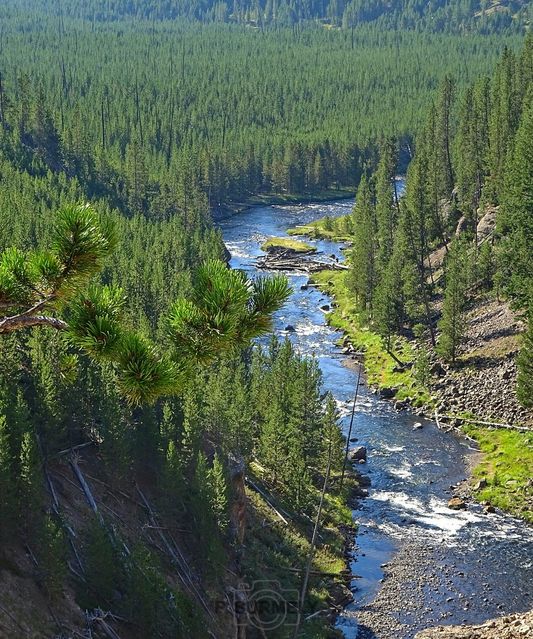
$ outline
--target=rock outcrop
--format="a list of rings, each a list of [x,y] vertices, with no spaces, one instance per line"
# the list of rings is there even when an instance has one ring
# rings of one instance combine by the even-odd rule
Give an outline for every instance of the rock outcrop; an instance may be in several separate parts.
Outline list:
[[[467,330],[464,343],[461,347],[461,359],[457,366],[450,367],[436,361],[431,367],[432,380],[431,391],[438,398],[437,410],[439,414],[457,414],[470,412],[484,419],[513,424],[520,424],[533,427],[533,412],[520,405],[516,396],[516,380],[517,374],[516,357],[520,348],[520,334],[523,330],[523,323],[509,308],[507,304],[493,299],[488,299],[477,304],[467,317]]]

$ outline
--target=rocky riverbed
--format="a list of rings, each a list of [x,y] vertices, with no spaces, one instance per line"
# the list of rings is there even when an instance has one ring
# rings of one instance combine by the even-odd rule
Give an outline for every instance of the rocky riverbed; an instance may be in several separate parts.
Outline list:
[[[483,624],[475,626],[458,626],[452,627],[440,626],[436,628],[426,630],[416,635],[416,639],[531,639],[533,636],[533,611],[521,615],[516,614],[490,620]]]

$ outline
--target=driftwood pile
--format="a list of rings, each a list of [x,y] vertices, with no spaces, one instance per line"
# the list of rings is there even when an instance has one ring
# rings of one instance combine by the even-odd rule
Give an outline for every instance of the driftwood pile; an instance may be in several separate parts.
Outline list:
[[[337,258],[333,256],[325,256],[312,250],[306,251],[295,251],[291,249],[283,249],[285,250],[270,251],[266,254],[257,258],[255,264],[257,268],[265,270],[276,270],[308,273],[312,273],[324,270],[348,270],[347,266],[339,262]]]

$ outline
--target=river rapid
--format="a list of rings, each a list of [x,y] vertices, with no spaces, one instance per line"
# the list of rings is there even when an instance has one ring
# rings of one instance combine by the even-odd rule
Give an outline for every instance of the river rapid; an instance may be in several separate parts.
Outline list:
[[[380,399],[364,385],[359,390],[352,436],[368,449],[368,463],[357,468],[371,478],[369,496],[353,514],[358,530],[351,568],[354,600],[339,617],[337,624],[348,638],[411,639],[420,629],[439,624],[475,623],[511,612],[533,608],[533,530],[520,521],[501,513],[485,515],[477,504],[469,504],[466,511],[453,511],[446,507],[453,486],[468,476],[468,464],[473,454],[467,442],[439,430],[433,422],[422,419],[407,411],[397,412],[389,402]],[[308,278],[298,273],[287,273],[294,289],[292,296],[275,318],[276,333],[286,334],[285,327],[292,324],[296,330],[288,336],[300,352],[316,357],[323,373],[324,387],[333,392],[341,412],[343,427],[347,431],[357,375],[356,369],[336,344],[341,335],[326,324],[326,314],[319,308],[330,301],[327,296],[312,287],[301,291]],[[231,256],[231,266],[256,275],[255,258],[262,254],[260,246],[267,237],[286,235],[286,229],[324,217],[345,215],[352,210],[353,199],[338,202],[290,206],[260,206],[222,220],[219,224]],[[306,239],[326,255],[343,256],[338,242]],[[423,428],[413,428],[419,422]]]

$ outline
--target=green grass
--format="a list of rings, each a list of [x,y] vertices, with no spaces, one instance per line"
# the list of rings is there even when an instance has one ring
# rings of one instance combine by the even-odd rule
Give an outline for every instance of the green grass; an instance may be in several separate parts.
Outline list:
[[[365,366],[368,382],[381,388],[397,388],[396,398],[400,400],[410,397],[413,405],[419,406],[432,404],[432,399],[428,391],[415,377],[410,367],[399,371],[398,364],[385,348],[381,337],[371,330],[355,307],[354,299],[346,283],[346,272],[340,271],[323,271],[313,275],[312,282],[334,298],[334,309],[328,316],[328,322],[333,326],[342,330],[348,337],[356,349],[364,352]],[[415,354],[412,346],[406,338],[396,337],[393,346],[395,355],[400,361],[405,363],[414,361]]]
[[[529,433],[511,430],[482,428],[471,426],[464,426],[463,430],[478,441],[483,455],[481,462],[474,470],[473,477],[477,480],[483,480],[487,481],[487,487],[477,491],[476,498],[482,502],[486,501],[495,506],[533,523],[533,486],[531,485],[533,464],[533,432]]]
[[[328,239],[341,242],[350,241],[353,239],[351,216],[347,215],[334,218],[329,217],[325,217],[305,225],[294,227],[287,230],[288,235],[302,235],[318,239]]]
[[[277,237],[272,237],[263,243],[260,250],[266,251],[277,248],[289,250],[298,253],[315,252],[317,248],[305,242],[289,238]]]
[[[291,593],[297,598],[301,585],[302,571],[306,566],[313,526],[313,521],[292,510],[286,501],[258,479],[261,474],[260,467],[253,465],[253,472],[258,474],[254,480],[269,492],[269,499],[287,516],[288,524],[283,523],[261,496],[251,489],[247,491],[251,506],[245,542],[246,550],[243,556],[243,568],[248,584],[257,581],[273,581],[279,584],[281,592]],[[312,566],[305,616],[322,609],[327,612],[331,607],[332,597],[346,592],[344,586],[347,566],[344,554],[345,538],[340,529],[342,525],[353,526],[352,513],[346,502],[347,496],[353,487],[354,478],[349,476],[341,495],[327,493],[324,505],[321,527]],[[300,636],[304,639],[334,638],[343,636],[333,630],[327,615],[323,614],[308,622],[303,623]],[[292,637],[293,627],[284,626],[267,633],[270,639],[283,639]],[[313,499],[316,508],[320,497],[320,488],[314,488]],[[332,486],[336,485],[339,477],[332,477]]]

